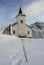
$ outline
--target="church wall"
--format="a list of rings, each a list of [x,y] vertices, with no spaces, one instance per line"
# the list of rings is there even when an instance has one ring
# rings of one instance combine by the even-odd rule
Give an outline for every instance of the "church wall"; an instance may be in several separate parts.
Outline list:
[[[23,20],[25,24],[25,17],[23,16],[18,16],[17,18],[17,22],[20,23],[20,20]]]
[[[18,28],[19,32],[19,34],[23,35],[21,36],[25,35],[26,31],[25,30],[25,24],[21,23],[23,24],[20,23],[18,26],[19,30]]]
[[[27,37],[30,37],[31,39],[32,35],[32,29],[27,26],[26,27],[26,33]]]
[[[18,25],[17,24],[12,27],[13,35],[18,36],[18,31],[17,27]],[[15,30],[15,34],[14,32]]]
[[[13,32],[13,35],[18,36],[19,36],[19,34],[22,36],[30,37],[31,39],[32,35],[32,30],[27,26],[22,24],[22,26],[20,23],[20,30],[18,30],[18,24],[14,26],[13,25],[12,31],[15,31],[15,35]],[[28,33],[29,30],[29,35]]]
[[[18,31],[19,29],[18,34],[22,36],[26,35],[25,26],[25,17],[23,16],[19,16],[17,17],[18,27]],[[21,21],[22,19],[23,23],[21,23]]]

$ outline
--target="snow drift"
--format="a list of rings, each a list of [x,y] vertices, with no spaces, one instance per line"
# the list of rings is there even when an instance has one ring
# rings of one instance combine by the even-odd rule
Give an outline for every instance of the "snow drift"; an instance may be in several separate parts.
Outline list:
[[[44,40],[42,39],[33,39],[25,38],[21,39],[23,38],[18,38],[14,36],[6,35],[1,35],[0,33],[0,65],[44,65]]]

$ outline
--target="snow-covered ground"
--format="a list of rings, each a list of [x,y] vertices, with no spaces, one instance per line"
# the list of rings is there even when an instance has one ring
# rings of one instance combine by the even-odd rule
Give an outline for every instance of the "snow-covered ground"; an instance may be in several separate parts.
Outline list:
[[[0,34],[0,65],[44,65],[44,39],[31,39],[27,38],[23,39],[21,37],[21,39],[14,36],[6,35],[4,35]]]

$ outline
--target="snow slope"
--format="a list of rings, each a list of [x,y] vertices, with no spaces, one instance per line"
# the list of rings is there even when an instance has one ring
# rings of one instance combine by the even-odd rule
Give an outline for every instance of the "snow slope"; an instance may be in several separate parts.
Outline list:
[[[41,39],[39,38],[44,39],[44,23],[42,22],[35,22],[35,23],[30,25],[32,29],[32,37],[37,39]]]
[[[44,39],[32,39],[24,38],[22,39],[21,37],[21,39],[14,36],[6,35],[4,35],[0,34],[0,65],[44,65]]]

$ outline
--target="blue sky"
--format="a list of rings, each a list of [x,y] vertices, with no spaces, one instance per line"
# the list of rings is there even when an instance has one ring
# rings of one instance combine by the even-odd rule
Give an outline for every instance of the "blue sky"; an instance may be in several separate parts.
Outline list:
[[[42,22],[44,22],[44,0],[0,0],[0,27],[3,27],[11,23],[12,23],[16,22],[15,16],[16,16],[19,10],[20,5],[21,3],[22,10],[23,12],[26,16],[26,23],[29,25],[35,22],[39,22],[37,21]]]

